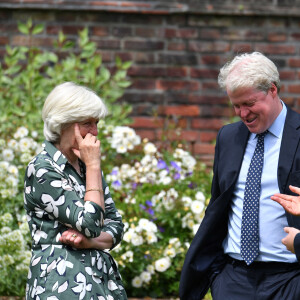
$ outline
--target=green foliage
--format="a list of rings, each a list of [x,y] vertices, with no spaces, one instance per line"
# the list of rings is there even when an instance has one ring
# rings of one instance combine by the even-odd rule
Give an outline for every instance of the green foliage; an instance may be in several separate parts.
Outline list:
[[[103,65],[101,56],[97,51],[95,43],[89,40],[87,29],[80,31],[77,43],[67,40],[66,36],[60,31],[56,43],[56,52],[45,51],[33,46],[33,37],[44,30],[43,24],[34,25],[30,19],[26,24],[19,23],[18,29],[27,36],[28,46],[11,47],[7,45],[4,59],[4,63],[0,65],[0,132],[5,136],[17,127],[27,123],[28,128],[36,128],[41,132],[42,126],[37,126],[40,122],[40,113],[45,99],[49,92],[58,84],[67,81],[72,81],[89,87],[97,93],[106,103],[110,112],[109,120],[113,125],[118,122],[129,123],[127,117],[131,108],[126,104],[115,106],[115,102],[123,95],[124,89],[131,84],[127,77],[127,71],[131,64],[130,62],[122,62],[117,56],[113,72]]]

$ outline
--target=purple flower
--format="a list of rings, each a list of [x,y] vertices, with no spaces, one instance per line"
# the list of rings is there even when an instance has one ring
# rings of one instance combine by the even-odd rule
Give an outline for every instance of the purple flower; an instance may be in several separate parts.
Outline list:
[[[150,200],[146,200],[146,202],[145,202],[147,206],[148,206],[152,207],[153,205],[151,201]]]
[[[138,184],[135,182],[133,182],[132,185],[132,189],[136,190],[135,189],[137,188]]]
[[[161,159],[158,160],[157,168],[160,169],[166,169],[167,167],[167,165],[165,161]]]
[[[182,170],[181,169],[176,162],[172,161],[170,163],[172,167],[176,169],[178,171]]]
[[[153,216],[154,214],[154,213],[153,209],[150,208],[147,210],[149,214]]]
[[[139,205],[141,209],[146,210],[146,206],[145,206],[141,204]]]
[[[111,173],[109,174],[113,175],[117,175],[118,174],[118,170],[117,169],[113,169]]]
[[[121,186],[121,182],[118,180],[117,180],[112,183],[112,184],[117,187],[120,187]]]
[[[175,180],[181,179],[180,178],[180,173],[175,173],[173,177]]]

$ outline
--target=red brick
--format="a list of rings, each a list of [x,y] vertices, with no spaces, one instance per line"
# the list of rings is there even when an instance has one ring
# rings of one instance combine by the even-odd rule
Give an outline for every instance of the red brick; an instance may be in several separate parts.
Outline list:
[[[158,62],[160,63],[178,65],[196,65],[198,64],[198,60],[196,55],[185,53],[181,53],[183,54],[160,54],[159,57]]]
[[[138,53],[134,53],[134,58],[135,56],[134,61],[137,63],[146,64],[150,64],[154,63],[155,59],[155,58],[154,54],[150,53],[142,52],[136,52]]]
[[[292,33],[291,36],[294,40],[300,40],[300,33],[298,32],[294,33]]]
[[[202,63],[206,65],[219,65],[220,63],[220,57],[216,55],[203,55],[201,58]]]
[[[194,91],[199,90],[199,82],[193,81],[186,81],[172,80],[174,81],[166,80],[157,80],[156,83],[156,89],[161,90],[183,90]]]
[[[189,97],[189,101],[190,103],[205,104],[212,104],[210,105],[217,104],[228,104],[229,102],[229,100],[227,96],[221,96],[203,95],[190,95]]]
[[[221,38],[221,34],[220,30],[214,29],[200,29],[199,32],[199,38],[202,39],[211,39],[216,40]]]
[[[182,42],[169,42],[168,45],[168,50],[173,51],[184,51],[186,48],[186,44]]]
[[[162,103],[164,100],[164,95],[161,93],[156,93],[155,91],[152,93],[148,91],[142,92],[141,91],[135,92],[131,91],[130,88],[126,90],[124,96],[122,97],[126,102],[133,103],[133,104],[146,102],[147,103]]]
[[[300,59],[296,58],[292,58],[288,60],[288,65],[293,68],[297,68],[300,67]]]
[[[148,40],[142,41],[136,41],[130,40],[132,41],[125,41],[124,44],[124,49],[133,50],[149,50],[147,51],[156,50],[160,50],[164,48],[164,42],[160,41],[154,41],[156,42],[150,41],[146,41]]]
[[[286,33],[282,33],[280,32],[276,33],[272,32],[274,33],[269,33],[267,38],[268,38],[269,41],[274,42],[285,42],[287,38],[287,37]]]
[[[194,28],[178,28],[180,29],[166,28],[168,29],[163,29],[163,31],[162,36],[168,38],[182,38],[184,39],[197,38],[198,34],[198,31]]]
[[[129,125],[134,128],[159,128],[163,127],[164,121],[162,118],[157,119],[159,118],[147,117],[132,117],[133,121],[133,123]]]
[[[248,43],[234,43],[232,46],[232,51],[236,53],[251,52],[254,50],[252,45]]]
[[[201,131],[200,134],[199,132],[200,142],[204,143],[213,142],[216,140],[217,135],[217,131]]]
[[[296,93],[300,94],[300,85],[298,84],[294,85],[289,85],[288,88],[288,92],[291,93]]]
[[[203,82],[202,85],[202,90],[209,90],[216,91],[220,90],[220,88],[216,80],[209,82]]]
[[[199,116],[200,112],[200,108],[198,106],[192,105],[182,105],[178,106],[160,106],[158,109],[159,114],[164,115],[170,115],[189,116]]]
[[[265,36],[264,38],[264,33],[259,31],[249,31],[247,32],[246,32],[244,36],[245,40],[250,41],[260,41],[264,40]]]
[[[54,43],[55,39],[48,37],[32,37],[31,40],[29,36],[17,35],[18,36],[13,36],[11,40],[11,44],[15,46],[31,46],[29,45],[35,46],[39,46],[43,48],[48,47],[52,47]]]
[[[210,118],[196,118],[198,119],[193,119],[191,123],[191,128],[196,129],[212,129],[219,130],[225,123],[222,119]]]
[[[201,117],[232,117],[235,115],[233,110],[232,107],[226,106],[207,105],[203,106],[201,106]]]
[[[126,61],[132,61],[133,59],[133,57],[132,53],[124,52],[117,52],[114,54],[114,58],[118,57],[116,56],[120,57],[123,62]]]
[[[191,72],[190,70],[191,76],[193,78],[205,78],[205,79],[209,78],[213,78],[217,80],[219,72],[219,70],[209,69],[201,69],[191,68]]]
[[[100,26],[96,26],[92,28],[92,35],[95,36],[104,37],[109,35],[109,29],[108,27]]]
[[[198,52],[205,52],[216,53],[220,52],[221,53],[228,52],[230,49],[230,44],[227,42],[217,42],[199,41],[189,41],[188,45],[188,49],[191,51]]]
[[[165,77],[166,75],[166,69],[162,67],[158,67],[140,66],[134,66],[130,68],[127,75],[134,76],[153,77]]]
[[[185,67],[168,67],[166,70],[168,78],[169,77],[186,77],[188,73],[188,69]]]
[[[103,49],[120,49],[120,40],[115,40],[111,39],[107,40],[102,39],[100,40],[96,40],[90,39],[93,41],[97,44],[98,48]]]
[[[280,75],[280,79],[283,80],[293,80],[297,79],[297,76],[295,71],[279,71]]]
[[[256,46],[256,50],[265,54],[295,54],[296,52],[296,47],[291,45],[283,45],[265,44],[260,44],[262,45],[257,44]]]
[[[214,154],[215,149],[215,145],[211,144],[201,143],[195,143],[193,146],[193,153],[198,154]]]
[[[145,37],[151,37],[156,36],[156,29],[150,28],[136,28],[135,30],[135,34],[136,36]]]
[[[156,136],[155,131],[151,130],[135,129],[137,135],[138,134],[142,139],[146,138],[150,141],[154,141],[156,140]]]
[[[146,89],[147,90],[151,90],[155,89],[156,85],[155,80],[151,80],[149,79],[147,80],[137,79],[135,80],[134,80],[131,87],[136,89],[140,89],[142,90]]]
[[[2,36],[0,36],[0,45],[6,45],[10,42],[9,41],[8,37]]]
[[[133,31],[131,27],[116,27],[112,28],[112,35],[115,37],[122,37],[120,38],[128,37],[133,35]]]

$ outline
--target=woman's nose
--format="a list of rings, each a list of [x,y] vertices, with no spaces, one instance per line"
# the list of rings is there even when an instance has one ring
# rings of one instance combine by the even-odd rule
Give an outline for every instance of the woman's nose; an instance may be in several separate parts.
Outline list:
[[[95,136],[99,135],[98,134],[98,131],[97,124],[93,124],[90,129],[89,132],[90,133]]]

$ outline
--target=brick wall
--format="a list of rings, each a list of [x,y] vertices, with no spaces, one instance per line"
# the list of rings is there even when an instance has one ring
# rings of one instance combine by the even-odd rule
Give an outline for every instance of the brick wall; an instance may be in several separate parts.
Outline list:
[[[79,29],[88,26],[91,39],[96,42],[106,65],[112,64],[117,54],[124,59],[134,61],[129,73],[133,83],[121,101],[127,101],[133,105],[132,117],[134,121],[132,125],[140,135],[154,141],[160,140],[165,134],[165,128],[171,128],[168,138],[172,140],[181,138],[187,141],[190,150],[206,162],[211,163],[214,150],[213,142],[220,127],[231,120],[233,112],[229,105],[226,95],[220,91],[217,85],[217,76],[220,67],[237,53],[256,50],[264,53],[274,60],[280,70],[282,82],[281,98],[291,107],[299,111],[300,97],[299,77],[300,73],[300,10],[298,6],[290,7],[288,1],[261,1],[260,6],[251,1],[185,1],[183,5],[176,1],[161,1],[157,2],[145,1],[43,1],[14,0],[0,2],[0,56],[4,54],[5,44],[22,45],[28,42],[17,30],[17,22],[26,20],[30,17],[37,23],[43,23],[46,30],[35,38],[34,43],[42,48],[51,48],[59,30],[63,30],[70,38],[75,38]]]

